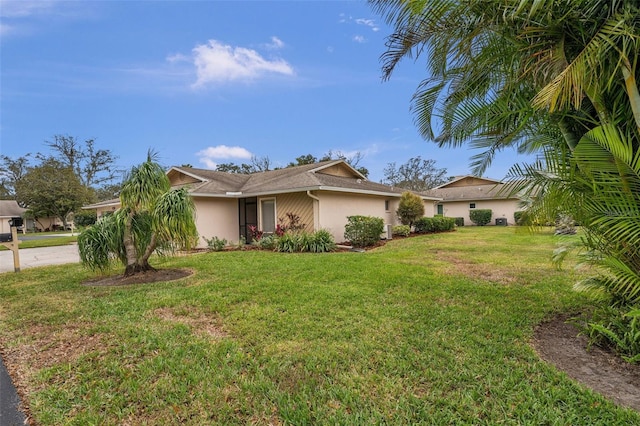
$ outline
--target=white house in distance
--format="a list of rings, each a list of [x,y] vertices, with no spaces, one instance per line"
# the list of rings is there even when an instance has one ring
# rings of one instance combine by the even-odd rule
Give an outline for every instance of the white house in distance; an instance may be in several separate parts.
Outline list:
[[[511,197],[501,192],[505,184],[500,181],[487,178],[466,175],[456,177],[450,181],[431,190],[429,194],[442,199],[436,206],[436,213],[449,217],[463,217],[465,225],[473,225],[469,216],[469,212],[474,209],[492,209],[492,219],[489,225],[515,225],[515,211],[522,211],[520,204],[521,200],[516,197]]]

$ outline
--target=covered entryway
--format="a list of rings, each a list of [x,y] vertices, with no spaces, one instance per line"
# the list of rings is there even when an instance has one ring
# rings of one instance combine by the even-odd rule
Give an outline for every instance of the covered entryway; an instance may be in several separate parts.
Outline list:
[[[257,197],[253,197],[249,198],[245,198],[239,199],[239,224],[240,228],[239,231],[240,235],[244,237],[247,243],[251,243],[251,234],[249,230],[250,226],[258,227],[258,208]]]

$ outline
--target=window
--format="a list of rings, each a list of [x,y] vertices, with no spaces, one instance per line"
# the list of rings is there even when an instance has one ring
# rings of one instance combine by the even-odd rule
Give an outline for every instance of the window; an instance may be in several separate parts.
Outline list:
[[[469,206],[470,209],[475,209],[476,207],[476,203],[470,203]]]
[[[438,215],[442,215],[444,214],[443,211],[443,206],[442,204],[438,204],[437,207],[437,213]]]
[[[261,226],[261,230],[266,233],[271,233],[275,232],[276,228],[276,224],[275,199],[264,199],[260,201]]]
[[[385,200],[385,211],[389,211],[389,209],[390,205],[389,200]]]

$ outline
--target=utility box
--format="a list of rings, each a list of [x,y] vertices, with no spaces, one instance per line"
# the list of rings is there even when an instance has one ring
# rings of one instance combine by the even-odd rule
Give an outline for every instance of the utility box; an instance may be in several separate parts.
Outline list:
[[[496,218],[495,221],[495,225],[498,226],[507,226],[508,224],[507,219],[505,218]]]
[[[10,233],[0,233],[0,243],[8,242],[12,242],[13,241],[12,234]]]

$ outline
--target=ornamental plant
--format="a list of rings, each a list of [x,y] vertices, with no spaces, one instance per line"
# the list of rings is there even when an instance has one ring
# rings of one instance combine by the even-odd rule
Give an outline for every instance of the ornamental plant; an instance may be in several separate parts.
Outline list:
[[[402,193],[398,209],[396,213],[402,224],[412,226],[415,221],[424,215],[424,204],[422,198],[415,194],[409,191],[406,191]]]

